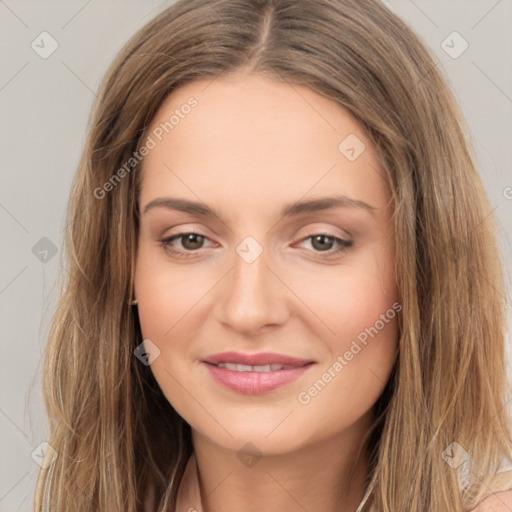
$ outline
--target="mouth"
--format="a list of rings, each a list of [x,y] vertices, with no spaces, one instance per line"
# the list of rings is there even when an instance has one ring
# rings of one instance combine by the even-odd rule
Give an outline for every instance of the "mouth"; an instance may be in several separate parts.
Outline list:
[[[305,359],[287,355],[269,352],[264,352],[252,354],[246,354],[238,352],[223,352],[206,357],[203,362],[217,366],[226,367],[233,370],[240,371],[274,371],[284,369],[289,369],[299,367],[309,363],[316,362],[311,359]]]
[[[215,381],[223,386],[240,393],[253,395],[267,393],[290,383],[298,379],[311,367],[316,364],[314,360],[302,359],[280,354],[269,353],[251,354],[245,354],[230,352],[210,356],[202,361]]]
[[[288,370],[300,367],[299,366],[287,365],[276,364],[260,365],[250,365],[231,363],[220,363],[216,364],[210,363],[206,363],[217,367],[218,368],[225,368],[229,370],[241,372],[267,372],[283,370]]]

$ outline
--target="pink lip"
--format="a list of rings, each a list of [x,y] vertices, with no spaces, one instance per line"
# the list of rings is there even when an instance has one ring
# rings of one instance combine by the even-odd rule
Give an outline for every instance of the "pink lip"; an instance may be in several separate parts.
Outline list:
[[[276,364],[299,367],[314,362],[313,360],[301,359],[286,355],[268,352],[264,352],[255,354],[246,354],[230,351],[232,352],[225,352],[206,357],[203,362],[214,364],[225,363],[241,364],[253,366]]]
[[[233,390],[242,393],[251,395],[262,394],[276,389],[296,380],[313,365],[314,361],[296,358],[279,354],[270,353],[248,354],[243,354],[235,352],[226,352],[211,356],[202,361],[216,381]],[[242,372],[214,366],[219,363],[228,363],[255,366],[261,366],[275,364],[290,366],[290,368],[265,372],[249,371]]]

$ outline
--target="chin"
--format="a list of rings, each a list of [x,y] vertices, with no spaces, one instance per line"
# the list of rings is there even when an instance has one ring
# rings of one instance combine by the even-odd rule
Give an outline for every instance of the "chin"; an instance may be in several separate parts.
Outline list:
[[[215,423],[215,427],[212,423],[192,426],[202,437],[207,438],[210,442],[235,453],[246,450],[257,450],[266,456],[273,455],[282,455],[294,452],[316,440],[320,440],[322,436],[322,425],[318,426],[316,433],[314,427],[311,432],[304,423],[300,424],[292,420],[293,414],[283,422],[289,411],[278,417],[261,421],[255,413],[253,417],[247,414],[243,417],[233,418],[224,415],[226,430]]]

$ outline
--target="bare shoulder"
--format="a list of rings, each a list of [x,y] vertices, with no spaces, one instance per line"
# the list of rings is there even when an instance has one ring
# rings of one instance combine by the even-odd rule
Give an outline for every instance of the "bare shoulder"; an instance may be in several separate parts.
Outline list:
[[[499,492],[492,495],[483,500],[472,512],[512,512],[512,490],[506,490],[508,491]]]

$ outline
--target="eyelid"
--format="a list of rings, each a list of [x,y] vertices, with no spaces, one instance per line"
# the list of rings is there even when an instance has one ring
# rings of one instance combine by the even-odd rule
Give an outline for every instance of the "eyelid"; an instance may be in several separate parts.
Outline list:
[[[204,226],[204,224],[191,222],[189,223],[181,223],[168,226],[162,232],[167,234],[160,235],[160,238],[168,238],[176,235],[192,233],[207,237],[215,236],[211,230]]]
[[[327,235],[347,241],[353,240],[353,235],[347,230],[334,225],[330,222],[313,222],[302,228],[296,232],[299,234],[301,234],[300,239],[306,238],[310,236],[321,234]]]
[[[336,234],[328,229],[316,228],[312,228],[307,230],[307,232],[299,238],[299,237],[296,238],[296,242],[292,243],[297,243],[314,236],[323,235],[339,239],[345,242],[351,241],[352,237],[349,233],[345,231],[348,236]],[[201,229],[191,228],[189,229],[183,229],[178,232],[169,234],[163,235],[159,237],[159,241],[165,240],[169,240],[171,238],[179,238],[182,236],[189,234],[194,234],[199,235],[207,239],[211,242],[212,241],[210,236],[203,233]]]

